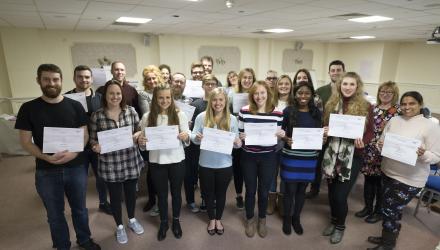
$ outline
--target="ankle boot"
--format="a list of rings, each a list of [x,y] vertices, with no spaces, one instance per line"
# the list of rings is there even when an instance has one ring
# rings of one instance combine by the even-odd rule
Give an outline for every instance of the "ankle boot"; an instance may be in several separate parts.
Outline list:
[[[277,193],[273,193],[269,192],[268,197],[268,204],[266,212],[268,215],[272,215],[274,212],[276,207]]]
[[[373,204],[375,195],[374,190],[374,186],[371,186],[367,181],[364,185],[364,191],[363,195],[364,197],[365,207],[361,210],[355,213],[355,216],[361,218],[362,218],[369,215],[373,213]]]
[[[284,207],[283,198],[283,193],[279,193],[281,192],[277,193],[277,209],[280,217],[283,217],[284,215],[284,209],[285,211]]]
[[[257,227],[258,233],[261,238],[265,238],[267,235],[266,218],[258,218],[258,225]]]
[[[285,233],[283,234],[290,235],[292,230],[291,221],[291,216],[284,216],[283,219],[282,231]]]
[[[377,246],[373,248],[369,248],[366,250],[392,250],[395,248],[396,242],[399,232],[391,232],[384,230],[382,230],[382,239],[381,243]]]
[[[303,233],[303,228],[300,222],[299,216],[298,218],[293,217],[292,220],[292,225],[294,230],[297,235],[302,235]]]
[[[246,219],[245,228],[245,232],[248,237],[253,237],[255,235],[256,227],[255,217],[252,218],[247,220]]]

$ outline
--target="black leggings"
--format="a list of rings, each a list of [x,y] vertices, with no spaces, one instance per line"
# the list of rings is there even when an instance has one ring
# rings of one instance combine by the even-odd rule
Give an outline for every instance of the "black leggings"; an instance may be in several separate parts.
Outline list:
[[[157,192],[160,217],[161,222],[168,222],[168,180],[170,184],[170,189],[172,198],[172,202],[173,218],[179,218],[182,200],[181,195],[181,190],[185,173],[185,165],[182,160],[182,162],[169,164],[163,164],[151,163],[151,173],[153,181],[154,186]]]
[[[339,181],[337,177],[328,180],[328,194],[331,213],[331,223],[335,225],[337,229],[341,230],[345,230],[345,221],[348,211],[348,196],[352,188],[356,181],[360,168],[361,163],[362,161],[360,157],[354,156],[353,158],[351,170],[350,179],[343,182]]]
[[[122,188],[124,191],[125,201],[128,217],[129,219],[134,218],[136,201],[136,188],[138,179],[130,179],[132,180],[127,180],[123,182],[106,182],[110,198],[110,203],[113,215],[115,221],[117,226],[123,225],[122,218]]]
[[[372,210],[374,205],[374,200],[376,200],[374,210],[375,213],[381,213],[382,203],[382,176],[369,176],[365,175],[364,190],[364,198],[365,204],[368,209]]]
[[[284,212],[285,216],[289,216],[292,215],[295,220],[299,220],[302,209],[304,205],[305,197],[305,193],[308,183],[304,182],[285,182],[285,186],[283,198],[284,208]],[[294,204],[292,207],[293,198],[294,200]],[[293,206],[293,210],[292,212],[292,208]]]
[[[198,171],[199,165],[198,166],[200,151],[200,146],[192,143],[187,147],[185,149],[185,159],[184,161],[185,165],[184,188],[186,200],[187,204],[191,204],[195,202],[195,190],[194,188],[198,181],[198,175],[199,175]]]
[[[207,208],[208,215],[210,220],[221,220],[222,216],[225,205],[226,197],[226,192],[230,181],[232,176],[232,167],[222,168],[216,169],[203,167],[201,166],[199,170],[201,186],[205,196]],[[216,201],[216,206],[214,210],[214,201]]]
[[[240,194],[241,196],[243,189],[244,179],[243,174],[243,170],[240,163],[240,158],[242,150],[241,148],[236,148],[238,149],[233,149],[232,154],[233,166],[232,164],[233,170],[234,184],[236,192],[236,194]]]
[[[149,152],[147,151],[142,151],[140,150],[141,155],[143,159],[147,164],[148,165],[146,177],[146,182],[148,194],[148,198],[151,202],[155,203],[157,193],[156,192],[154,188],[153,182],[151,177],[151,173],[149,159]]]

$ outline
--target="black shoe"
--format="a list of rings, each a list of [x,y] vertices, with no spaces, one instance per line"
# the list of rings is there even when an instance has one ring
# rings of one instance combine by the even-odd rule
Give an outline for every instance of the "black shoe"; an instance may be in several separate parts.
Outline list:
[[[161,241],[165,239],[166,237],[167,230],[169,229],[168,223],[166,222],[163,223],[161,222],[159,230],[157,236],[158,241]]]
[[[364,207],[363,209],[355,213],[355,216],[359,218],[362,218],[370,215],[371,213],[372,215],[372,209],[368,208],[369,207]]]
[[[156,202],[154,200],[150,199],[149,199],[146,204],[143,208],[143,212],[146,212],[152,209]]]
[[[179,219],[173,219],[172,226],[172,231],[175,237],[175,238],[180,239],[182,236],[182,230],[180,224]]]
[[[283,221],[282,230],[285,235],[290,235],[292,230],[291,222],[290,217],[285,217],[287,218],[283,218]]]
[[[207,212],[207,207],[204,199],[203,198],[199,208],[201,212]]]
[[[88,250],[101,250],[101,247],[91,239],[90,240],[82,244],[79,244],[79,246],[81,249]]]
[[[306,192],[305,198],[308,199],[312,199],[317,197],[319,193],[319,191],[317,190],[311,189],[307,194]]]
[[[365,221],[368,223],[373,224],[378,222],[382,220],[382,215],[379,213],[375,213],[371,214],[365,218]]]
[[[244,204],[243,197],[241,196],[237,196],[236,199],[236,206],[239,210],[243,210],[244,208]]]
[[[110,204],[106,201],[107,202],[101,203],[99,205],[99,211],[109,215],[112,215],[113,214],[112,211]]]
[[[378,245],[382,243],[382,237],[380,236],[369,236],[367,239],[368,242]]]
[[[299,219],[292,219],[292,225],[294,230],[296,234],[301,235],[303,234],[303,229]]]

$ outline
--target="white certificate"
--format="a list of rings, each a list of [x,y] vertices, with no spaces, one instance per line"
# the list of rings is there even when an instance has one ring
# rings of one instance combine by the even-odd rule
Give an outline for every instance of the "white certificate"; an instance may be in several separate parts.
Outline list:
[[[100,154],[103,154],[132,147],[133,147],[133,143],[132,128],[131,126],[127,126],[123,127],[109,130],[101,131],[97,133],[99,144],[101,148]]]
[[[194,114],[196,108],[195,107],[185,103],[179,101],[175,101],[176,106],[183,112],[184,112],[187,117],[188,120],[191,121]]]
[[[328,136],[353,139],[363,138],[364,129],[365,125],[365,117],[363,116],[344,115],[340,114],[330,114]]]
[[[391,133],[386,133],[382,150],[381,155],[397,161],[405,163],[412,166],[416,166],[417,156],[418,158],[417,151],[421,144],[421,141],[416,139],[406,137]]]
[[[320,150],[322,149],[323,139],[324,129],[322,128],[293,128],[292,135],[292,144],[291,148],[294,149],[303,149],[316,150]]]
[[[232,96],[233,113],[239,113],[240,109],[245,106],[248,105],[248,93],[234,93]]]
[[[172,126],[145,127],[145,134],[147,139],[146,148],[148,150],[156,150],[171,149],[178,148],[180,144],[180,140],[178,138],[179,130],[177,124]]]
[[[66,150],[70,152],[79,152],[83,151],[84,147],[84,128],[72,128],[50,127],[44,127],[43,134],[43,153],[55,153]]]
[[[245,141],[245,145],[255,145],[268,146],[277,144],[277,139],[276,135],[277,129],[277,123],[244,123],[244,132],[246,135]]]
[[[64,96],[74,100],[80,102],[83,107],[87,113],[88,111],[86,99],[85,92],[80,92],[78,93],[64,94]]]
[[[186,85],[183,94],[184,96],[194,98],[200,98],[204,97],[205,94],[204,91],[202,87],[202,81],[186,80]]]
[[[232,132],[222,130],[205,127],[203,129],[203,137],[200,145],[200,149],[216,152],[229,155],[232,153],[233,143],[235,139],[236,134]]]

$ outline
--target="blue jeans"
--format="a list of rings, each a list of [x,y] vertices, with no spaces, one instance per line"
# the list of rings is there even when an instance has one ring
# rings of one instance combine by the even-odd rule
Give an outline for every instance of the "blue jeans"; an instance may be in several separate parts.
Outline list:
[[[280,166],[281,153],[282,149],[278,151],[277,151],[276,155],[277,155],[275,172],[272,180],[269,192],[274,193],[278,192],[277,191],[277,182]],[[280,192],[283,193],[284,193],[285,189],[284,183],[281,179],[280,184]]]
[[[72,214],[72,219],[78,244],[82,244],[90,240],[91,233],[89,228],[88,219],[88,211],[86,207],[87,175],[87,167],[83,165],[72,167],[66,167],[58,169],[42,170],[37,170],[35,176],[35,183],[37,191],[43,202],[46,209],[53,245],[59,249],[69,249],[71,245],[68,225],[64,213],[64,195],[65,193],[70,206]]]
[[[98,195],[100,204],[104,204],[107,200],[107,191],[106,186],[104,181],[98,174],[98,155],[95,153],[90,149],[86,149],[84,154],[85,158],[85,165],[87,166],[91,165],[93,172],[95,176],[96,184],[96,188]]]

